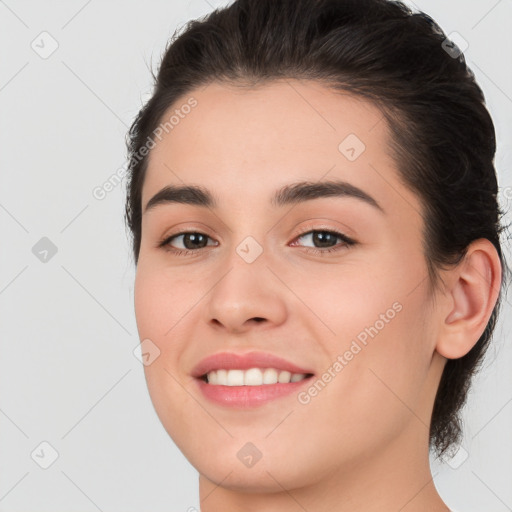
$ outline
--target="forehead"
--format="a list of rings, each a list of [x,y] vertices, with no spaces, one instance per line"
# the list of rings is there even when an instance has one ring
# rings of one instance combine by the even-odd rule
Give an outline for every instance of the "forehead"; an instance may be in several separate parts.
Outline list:
[[[274,190],[292,182],[302,180],[343,179],[379,198],[380,203],[391,207],[397,204],[397,194],[406,200],[402,207],[419,207],[417,199],[409,190],[403,187],[398,177],[395,163],[390,155],[388,125],[380,110],[372,104],[351,94],[338,92],[318,82],[311,81],[283,80],[252,88],[216,83],[195,90],[175,102],[161,119],[162,133],[151,152],[143,189],[143,207],[154,194],[169,184],[198,184],[214,191],[219,198],[228,188],[234,195],[230,198],[252,196],[269,197]]]

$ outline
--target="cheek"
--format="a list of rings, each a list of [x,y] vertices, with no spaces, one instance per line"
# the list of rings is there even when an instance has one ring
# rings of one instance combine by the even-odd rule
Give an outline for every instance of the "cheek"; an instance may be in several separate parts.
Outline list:
[[[329,410],[326,402],[339,403],[346,410],[352,410],[358,418],[353,424],[355,429],[376,417],[390,420],[412,415],[408,408],[413,408],[427,375],[432,354],[432,337],[426,326],[426,280],[418,285],[418,276],[423,274],[418,262],[411,259],[399,260],[395,255],[388,261],[384,257],[367,266],[365,270],[345,268],[337,274],[332,271],[329,279],[318,274],[310,274],[295,290],[298,296],[307,298],[304,302],[310,307],[307,318],[318,327],[313,327],[332,365],[339,363],[330,370],[337,375],[322,393],[325,400],[325,411]],[[315,413],[321,415],[321,408]]]
[[[150,364],[144,364],[144,370],[151,397],[154,402],[167,386],[160,386],[157,381],[165,378],[165,367],[171,368],[173,355],[177,351],[168,349],[173,333],[172,327],[176,324],[176,291],[169,288],[166,284],[165,280],[161,279],[158,272],[150,270],[152,266],[139,264],[135,278],[134,293],[134,302],[136,321],[139,338],[143,346],[151,346],[154,359]]]
[[[378,332],[368,329],[374,325],[372,320],[363,325],[369,330],[358,331],[367,333],[366,344],[349,335],[339,337],[337,349],[331,345],[331,372],[334,377],[325,374],[318,376],[325,382],[330,381],[316,393],[304,407],[308,412],[304,420],[309,423],[315,439],[307,439],[307,444],[327,453],[331,450],[338,451],[334,457],[360,457],[389,444],[403,432],[404,426],[421,420],[428,430],[429,417],[423,417],[424,411],[420,410],[422,392],[430,359],[420,347],[422,340],[419,334],[414,338],[409,331],[417,311],[407,304]],[[341,356],[342,366],[334,366],[337,356]],[[347,439],[347,443],[333,443],[333,439]],[[359,327],[353,325],[352,330],[357,331]],[[350,323],[350,316],[345,323]]]
[[[389,282],[389,272],[381,272],[374,262],[368,262],[364,265],[351,264],[329,265],[322,268],[312,269],[296,280],[291,274],[287,280],[293,283],[293,291],[300,300],[297,304],[297,308],[303,311],[310,324],[311,328],[331,345],[337,349],[342,348],[344,340],[360,335],[364,337],[364,329],[379,321],[381,315],[390,310],[400,294],[396,289],[392,289]],[[391,310],[388,316],[394,315],[395,311]]]
[[[338,396],[347,398],[346,406],[354,411],[354,429],[378,424],[391,437],[399,434],[405,423],[421,420],[427,426],[430,418],[424,417],[423,404],[421,397],[425,391],[424,386],[427,379],[432,354],[431,347],[431,335],[425,327],[425,303],[421,298],[423,290],[417,290],[417,295],[401,296],[399,302],[390,297],[384,304],[388,306],[393,304],[396,308],[372,309],[373,316],[368,318],[362,329],[357,325],[353,325],[353,331],[359,330],[358,334],[343,341],[350,353],[359,349],[353,347],[358,345],[360,350],[352,359],[343,370],[345,380],[338,389]],[[371,435],[371,428],[362,435]]]
[[[175,338],[176,327],[179,323],[184,321],[198,299],[199,288],[189,281],[177,278],[175,273],[171,276],[167,276],[165,269],[145,262],[138,266],[134,286],[134,299],[135,313],[140,339],[151,338],[159,339],[163,346],[159,348],[164,351],[168,340]]]
[[[179,318],[183,316],[183,303],[179,298],[179,291],[174,287],[170,287],[168,282],[162,278],[162,272],[154,270],[155,266],[149,265],[145,262],[137,267],[134,289],[134,302],[137,327],[140,341],[144,343],[150,343],[152,354],[159,354],[148,364],[144,363],[144,373],[149,394],[155,410],[162,424],[172,438],[182,427],[182,421],[175,412],[184,410],[186,398],[182,391],[179,378],[175,371],[179,357],[180,348],[175,345],[177,328],[172,327],[179,323]]]
[[[164,312],[166,308],[165,304],[168,298],[164,291],[165,289],[157,278],[156,273],[149,272],[139,265],[136,275],[134,289],[134,301],[136,321],[140,339],[151,338],[156,337],[162,333],[163,325],[165,321],[165,316]]]
[[[193,328],[192,323],[197,315],[197,310],[194,306],[200,301],[197,296],[200,292],[200,288],[185,280],[167,276],[165,270],[153,265],[146,265],[137,269],[134,290],[134,299],[135,313],[138,332],[141,343],[148,339],[158,347],[159,355],[151,365],[144,366],[147,377],[156,374],[165,368],[174,374],[178,368],[179,359],[182,352]],[[168,375],[159,375],[159,379],[167,379]]]

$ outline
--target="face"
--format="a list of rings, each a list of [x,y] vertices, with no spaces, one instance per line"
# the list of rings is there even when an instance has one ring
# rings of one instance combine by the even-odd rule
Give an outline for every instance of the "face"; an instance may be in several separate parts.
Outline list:
[[[421,245],[423,224],[419,199],[401,183],[388,147],[388,128],[380,112],[369,103],[314,82],[290,80],[248,90],[215,83],[193,92],[194,108],[182,108],[190,97],[174,104],[166,120],[176,108],[184,113],[152,148],[142,193],[142,238],[135,285],[135,310],[139,335],[149,352],[145,373],[151,398],[164,428],[201,475],[230,489],[277,490],[307,485],[359,464],[411,439],[427,441],[430,413],[440,372],[435,349],[435,325],[430,319],[427,268]],[[199,194],[160,194],[146,211],[147,202],[168,186],[197,186],[212,197],[209,206]]]

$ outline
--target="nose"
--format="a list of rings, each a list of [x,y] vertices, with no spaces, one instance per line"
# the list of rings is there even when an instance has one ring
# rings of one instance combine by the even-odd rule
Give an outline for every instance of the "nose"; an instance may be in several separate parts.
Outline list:
[[[205,321],[215,329],[235,334],[241,334],[255,328],[264,329],[278,326],[284,322],[287,314],[286,301],[286,288],[268,267],[265,259],[261,257],[249,264],[236,255],[230,261],[229,267],[217,281],[206,298],[207,302],[204,311]]]

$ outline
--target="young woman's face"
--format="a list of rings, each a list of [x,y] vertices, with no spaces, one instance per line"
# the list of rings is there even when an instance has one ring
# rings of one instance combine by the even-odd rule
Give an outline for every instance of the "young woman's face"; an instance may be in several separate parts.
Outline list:
[[[427,269],[422,250],[420,200],[399,181],[395,162],[389,157],[387,124],[375,107],[350,95],[341,95],[317,83],[288,81],[245,90],[216,84],[197,90],[173,106],[164,121],[175,115],[151,151],[142,200],[142,238],[135,285],[136,319],[146,358],[145,373],[152,401],[165,429],[192,464],[208,479],[231,489],[278,490],[307,485],[353,468],[400,453],[412,458],[425,453],[432,405],[445,360],[436,351],[436,329],[428,289]],[[146,205],[162,188],[198,186],[213,202],[206,206],[200,194],[166,194]]]

